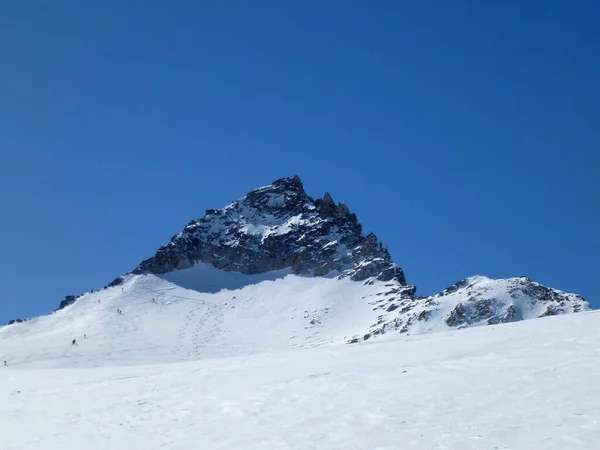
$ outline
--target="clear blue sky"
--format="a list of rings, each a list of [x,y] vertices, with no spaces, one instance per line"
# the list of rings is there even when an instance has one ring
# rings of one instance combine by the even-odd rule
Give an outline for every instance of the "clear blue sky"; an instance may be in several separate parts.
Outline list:
[[[527,275],[550,286],[582,294],[600,308],[600,180],[600,1],[294,1],[64,2],[11,2],[2,6],[0,17],[0,171],[2,256],[0,260],[0,322],[49,312],[64,296],[98,288],[134,267],[191,220],[281,176],[300,175],[309,194],[316,197],[327,191],[357,214],[366,231],[375,231],[421,294],[431,294],[464,277],[477,274],[499,277]]]

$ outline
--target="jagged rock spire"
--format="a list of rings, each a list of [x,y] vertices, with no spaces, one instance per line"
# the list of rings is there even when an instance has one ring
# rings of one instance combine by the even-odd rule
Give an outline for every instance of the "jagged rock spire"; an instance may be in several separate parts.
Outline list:
[[[305,193],[301,180],[297,175],[292,178],[281,178],[266,186],[256,189],[222,209],[208,211],[203,218],[191,222],[166,245],[160,248],[155,256],[141,263],[135,271],[161,273],[190,267],[200,262],[209,263],[218,268],[246,273],[259,273],[287,268],[300,275],[324,275],[334,272],[357,281],[373,277],[384,281],[395,280],[402,284],[406,284],[402,270],[391,261],[390,255],[374,234],[363,237],[361,225],[345,204],[336,205],[331,195],[327,192],[323,198],[314,200]]]

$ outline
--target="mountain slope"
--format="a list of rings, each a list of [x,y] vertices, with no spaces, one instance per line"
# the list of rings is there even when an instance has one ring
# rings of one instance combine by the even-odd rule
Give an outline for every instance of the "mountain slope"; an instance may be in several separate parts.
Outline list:
[[[484,277],[470,277],[431,297],[417,297],[415,286],[407,285],[402,269],[393,262],[387,250],[372,233],[365,236],[355,215],[343,204],[336,204],[329,194],[316,201],[306,194],[298,177],[281,179],[255,190],[224,208],[210,211],[202,218],[191,222],[154,256],[142,262],[133,272],[118,278],[100,291],[65,298],[55,314],[0,328],[0,353],[13,360],[51,366],[62,355],[70,355],[73,365],[140,363],[187,360],[247,354],[365,340],[390,332],[415,334],[502,323],[589,310],[589,305],[581,297],[542,286],[526,278],[495,280]],[[36,352],[27,355],[16,355],[11,341],[26,340]],[[153,349],[153,357],[148,361],[144,349]],[[72,339],[80,341],[78,346],[71,346]]]
[[[496,280],[481,276],[475,276],[463,280],[447,288],[438,294],[428,297],[414,298],[392,292],[385,293],[385,301],[380,304],[378,308],[385,312],[376,324],[372,326],[369,334],[376,335],[392,330],[397,330],[401,332],[422,333],[485,325],[492,325],[555,315],[581,312],[590,310],[589,304],[581,297],[544,286],[525,277]]]
[[[279,180],[193,222],[152,257],[101,290],[65,299],[55,313],[0,328],[0,388],[0,449],[13,450],[164,448],[257,449],[394,449],[406,447],[417,449],[550,449],[593,448],[600,439],[597,349],[594,341],[600,318],[581,297],[545,287],[524,277],[499,280],[478,276],[467,278],[430,297],[416,297],[416,287],[407,284],[403,273],[374,235],[364,236],[357,220],[343,204],[336,205],[329,195],[315,201],[306,195],[298,178]]]
[[[600,441],[600,396],[597,331],[600,327],[600,314],[592,312],[503,325],[406,337],[396,335],[358,345],[340,345],[223,359],[141,366],[72,369],[68,350],[54,364],[64,368],[19,370],[23,365],[0,367],[0,447],[4,450],[124,450],[134,448],[268,450],[348,449],[359,450],[435,449],[462,450],[495,449],[528,450],[536,449],[555,450],[595,449]],[[37,351],[36,344],[17,339],[12,342],[15,353],[26,355]],[[137,350],[151,358],[154,349]]]
[[[74,304],[50,315],[0,328],[0,354],[14,365],[21,367],[52,367],[68,365],[76,367],[147,364],[236,356],[362,341],[389,332],[407,332],[411,334],[450,330],[462,327],[528,319],[546,315],[549,310],[559,313],[568,312],[557,308],[583,310],[588,305],[578,297],[545,288],[524,279],[492,280],[481,277],[457,284],[437,296],[421,299],[412,298],[412,287],[403,286],[396,280],[386,282],[373,279],[359,283],[347,278],[298,276],[289,269],[251,275],[217,269],[208,264],[201,263],[193,268],[161,274],[128,274],[119,285],[81,296]],[[508,319],[506,312],[514,309],[515,313]]]
[[[357,283],[347,278],[305,277],[292,274],[290,269],[250,275],[224,271],[203,263],[192,268],[163,274],[131,274],[124,277],[120,285],[80,296],[74,304],[51,315],[0,328],[0,355],[16,364],[53,367],[58,358],[66,356],[73,366],[136,364],[202,359],[284,350],[345,342],[377,320],[377,314],[370,303],[379,299],[378,294],[389,289],[390,282]],[[17,354],[15,341],[28,343],[31,354]],[[71,345],[72,339],[77,339],[77,345]]]

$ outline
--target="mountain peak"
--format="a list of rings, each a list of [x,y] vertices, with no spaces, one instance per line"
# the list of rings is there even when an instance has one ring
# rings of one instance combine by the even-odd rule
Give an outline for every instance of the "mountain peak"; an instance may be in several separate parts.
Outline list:
[[[268,189],[270,188],[274,190],[285,190],[299,193],[300,194],[305,194],[303,184],[299,176],[295,175],[294,177],[286,177],[275,180],[269,185],[261,189]]]
[[[254,274],[289,268],[296,274],[310,276],[329,276],[348,277],[356,281],[374,278],[384,281],[397,280],[402,286],[406,283],[402,270],[392,262],[389,253],[373,234],[362,236],[362,228],[357,218],[344,203],[336,204],[330,194],[326,193],[323,199],[314,200],[305,193],[302,182],[298,176],[276,180],[269,185],[256,189],[225,207],[217,210],[208,210],[204,217],[191,222],[166,245],[160,248],[155,256],[141,263],[134,272],[163,273],[191,267],[201,262],[211,264],[216,268],[250,274]]]
[[[330,192],[326,192],[324,196],[322,201],[324,205],[336,206],[335,205],[335,203],[332,197],[329,193]]]
[[[270,184],[256,189],[221,209],[208,210],[202,218],[191,221],[152,257],[142,262],[133,272],[117,278],[102,290],[63,299],[56,315],[44,320],[13,324],[15,330],[39,330],[39,346],[45,346],[48,338],[46,323],[55,324],[62,334],[56,332],[54,351],[64,352],[65,323],[75,322],[79,331],[84,322],[93,327],[101,320],[109,330],[126,330],[124,342],[154,341],[152,348],[162,348],[162,335],[154,333],[155,319],[139,327],[148,317],[157,317],[173,335],[178,335],[177,344],[165,353],[187,357],[221,354],[225,347],[234,352],[262,349],[272,350],[273,343],[281,348],[321,344],[338,340],[353,343],[390,332],[417,334],[504,323],[589,310],[589,304],[581,297],[544,286],[525,277],[494,280],[480,275],[466,278],[431,296],[418,298],[415,286],[407,285],[403,272],[392,260],[386,248],[373,232],[364,235],[357,217],[342,203],[336,203],[330,193],[316,199],[307,196],[299,177],[277,179]],[[248,328],[262,330],[256,336],[259,340],[246,345]],[[123,327],[122,307],[135,326]],[[194,316],[197,321],[194,334],[185,344]],[[113,349],[112,331],[105,334],[109,349]]]

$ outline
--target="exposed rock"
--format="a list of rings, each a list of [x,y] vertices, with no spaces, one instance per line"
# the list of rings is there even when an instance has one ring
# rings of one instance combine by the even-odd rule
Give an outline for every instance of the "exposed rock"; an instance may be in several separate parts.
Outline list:
[[[12,325],[16,323],[22,323],[26,321],[26,319],[22,319],[18,318],[16,319],[12,319],[6,324],[8,325]]]
[[[322,200],[314,200],[305,193],[300,178],[296,177],[277,180],[270,185],[255,190],[224,208],[217,210],[209,210],[203,218],[191,222],[166,245],[160,248],[155,256],[141,263],[134,272],[163,273],[191,267],[201,262],[213,264],[217,268],[251,274],[290,268],[295,274],[320,276],[336,273],[340,278],[349,277],[357,282],[373,277],[383,281],[396,280],[402,284],[406,284],[402,270],[392,262],[389,253],[373,233],[365,237],[355,215],[344,204],[336,205],[330,194],[326,193]]]
[[[75,303],[76,299],[80,297],[80,296],[67,295],[64,300],[62,300],[57,310],[61,310]]]
[[[113,287],[121,285],[123,282],[123,277],[117,277],[117,278],[112,281],[112,282],[107,285],[107,287]]]
[[[323,198],[322,203],[323,205],[328,206],[335,206],[335,203],[332,197],[329,193],[330,192],[326,192]]]
[[[468,319],[467,312],[465,308],[462,303],[458,303],[448,316],[445,321],[448,326],[453,327],[457,327],[464,324]]]
[[[525,277],[495,280],[480,276],[476,276],[459,281],[436,295],[428,297],[415,297],[415,290],[398,293],[394,292],[385,300],[392,303],[385,303],[379,306],[382,300],[377,300],[371,303],[385,311],[370,329],[373,336],[394,330],[404,333],[411,332],[442,331],[446,329],[460,329],[473,326],[492,325],[560,314],[572,313],[590,310],[589,304],[580,296],[566,293],[539,284]]]
[[[510,305],[506,310],[506,311],[500,318],[500,322],[503,323],[512,322],[516,320],[517,318],[517,311],[514,305]],[[580,307],[579,303],[577,306]]]
[[[340,203],[337,208],[336,211],[336,217],[341,218],[348,216],[350,213],[349,208],[344,203]]]

